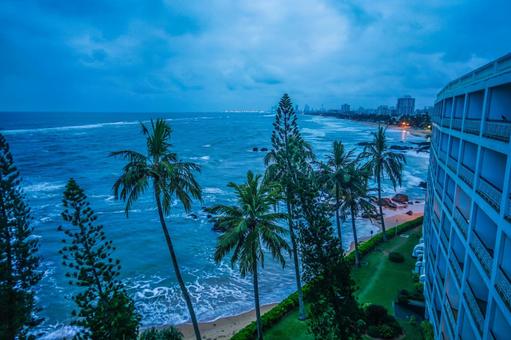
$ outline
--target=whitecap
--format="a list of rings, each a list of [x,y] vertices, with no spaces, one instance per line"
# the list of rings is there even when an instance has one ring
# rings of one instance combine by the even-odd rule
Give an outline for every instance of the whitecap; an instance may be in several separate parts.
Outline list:
[[[24,191],[27,192],[47,192],[56,191],[62,189],[65,185],[61,183],[55,182],[43,182],[39,183],[30,185],[24,187]]]
[[[91,124],[81,125],[67,126],[55,127],[41,128],[27,129],[5,130],[1,132],[4,134],[14,134],[27,133],[48,132],[56,132],[73,130],[92,129],[101,128],[111,126],[118,126],[139,124],[139,121],[132,121],[128,122],[124,121],[120,121],[118,122],[105,123]]]
[[[214,187],[207,187],[203,189],[203,192],[209,194],[223,194],[225,193],[222,189]]]

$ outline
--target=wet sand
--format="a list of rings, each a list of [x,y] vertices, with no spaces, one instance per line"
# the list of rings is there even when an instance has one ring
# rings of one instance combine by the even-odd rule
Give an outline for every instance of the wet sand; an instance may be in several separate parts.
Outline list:
[[[254,310],[237,315],[221,318],[215,321],[200,323],[199,326],[201,333],[202,339],[229,339],[237,332],[255,320],[255,310]],[[175,326],[183,333],[185,339],[195,339],[192,325],[188,323]],[[277,304],[269,304],[261,306],[261,314],[265,313]]]

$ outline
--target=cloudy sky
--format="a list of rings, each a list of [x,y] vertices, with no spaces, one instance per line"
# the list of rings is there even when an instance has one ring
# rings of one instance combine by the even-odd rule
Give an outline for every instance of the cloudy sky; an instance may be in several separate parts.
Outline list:
[[[452,78],[511,51],[511,0],[361,0],[357,1],[327,0],[251,0],[247,1],[197,0],[138,0],[45,0],[37,1],[1,0],[0,8],[0,110],[75,111],[211,111],[229,109],[266,109],[275,104],[282,93],[287,91],[299,105],[338,107],[345,102],[370,107],[382,104],[394,105],[398,95],[410,94],[416,97],[418,107],[431,104],[437,91]]]

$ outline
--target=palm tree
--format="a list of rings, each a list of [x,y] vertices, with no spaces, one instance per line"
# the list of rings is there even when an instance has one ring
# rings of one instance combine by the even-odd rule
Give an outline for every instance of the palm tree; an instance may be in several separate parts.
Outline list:
[[[401,185],[403,167],[406,162],[405,155],[391,151],[387,144],[386,135],[386,128],[379,126],[376,132],[372,134],[374,137],[373,142],[366,146],[360,158],[368,159],[367,166],[371,170],[373,178],[375,178],[377,182],[378,204],[379,208],[380,222],[382,227],[383,239],[386,240],[386,232],[381,197],[381,182],[385,177],[389,178],[395,190],[397,184]]]
[[[274,259],[284,267],[285,261],[282,251],[290,252],[290,248],[283,237],[288,231],[277,224],[278,220],[286,218],[285,214],[272,212],[273,206],[277,200],[275,187],[267,182],[260,182],[261,176],[248,171],[246,184],[228,183],[235,192],[239,203],[235,206],[219,205],[209,209],[218,215],[215,219],[225,231],[219,238],[214,256],[214,260],[218,263],[232,250],[231,265],[238,264],[241,276],[245,278],[246,274],[252,274],[253,280],[255,302],[257,333],[258,339],[263,339],[260,312],[258,282],[258,266],[264,267],[264,251],[268,250]]]
[[[372,198],[369,193],[368,188],[369,169],[354,162],[348,165],[345,171],[341,188],[343,188],[342,194],[344,199],[339,206],[339,210],[346,215],[351,215],[352,228],[355,247],[355,263],[357,267],[360,266],[360,255],[358,249],[358,241],[356,225],[356,217],[360,214],[366,214],[370,217],[374,215],[376,209],[371,202]]]
[[[341,141],[334,141],[333,144],[332,152],[327,155],[327,164],[321,164],[321,171],[325,179],[325,184],[328,190],[334,193],[335,201],[335,205],[336,223],[339,241],[342,250],[342,237],[341,224],[342,226],[341,217],[344,221],[345,216],[341,216],[340,205],[342,187],[344,184],[344,176],[348,166],[353,163],[353,150],[346,151],[345,147]]]
[[[191,209],[192,199],[201,199],[201,189],[194,176],[194,172],[200,171],[199,166],[193,163],[180,161],[175,153],[171,151],[170,139],[172,130],[165,120],[157,118],[156,122],[152,120],[149,128],[141,123],[142,131],[146,139],[146,155],[135,151],[127,150],[112,152],[110,156],[119,157],[127,161],[120,176],[114,184],[113,189],[115,198],[126,201],[125,211],[127,216],[131,207],[140,196],[152,187],[161,225],[171,258],[172,263],[179,285],[188,308],[197,340],[201,339],[200,332],[190,296],[183,280],[165,218],[170,212],[172,200],[174,196],[180,201],[187,212]]]

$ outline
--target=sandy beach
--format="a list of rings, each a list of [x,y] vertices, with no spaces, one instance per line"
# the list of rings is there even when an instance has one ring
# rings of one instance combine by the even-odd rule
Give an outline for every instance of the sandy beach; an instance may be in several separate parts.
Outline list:
[[[221,318],[215,321],[200,323],[199,325],[203,339],[228,339],[238,331],[246,326],[255,320],[255,309],[238,315]],[[183,334],[185,339],[195,339],[192,325],[189,323],[176,326]],[[261,314],[265,313],[277,304],[268,304],[261,307]]]
[[[200,323],[201,334],[203,339],[228,339],[238,331],[255,320],[255,311],[254,310],[237,315],[221,318],[215,321]],[[397,209],[384,209],[386,228],[388,231],[400,224],[417,218],[423,215],[424,207],[424,202],[420,200],[420,203],[399,206]],[[187,323],[176,326],[184,335],[184,339],[195,339],[192,325]],[[263,314],[275,306],[277,304],[268,304],[261,307],[261,313]],[[358,241],[361,243],[369,238],[363,238]],[[353,251],[354,245],[353,243],[350,248],[349,252]],[[409,211],[412,211],[412,216],[405,213]]]

